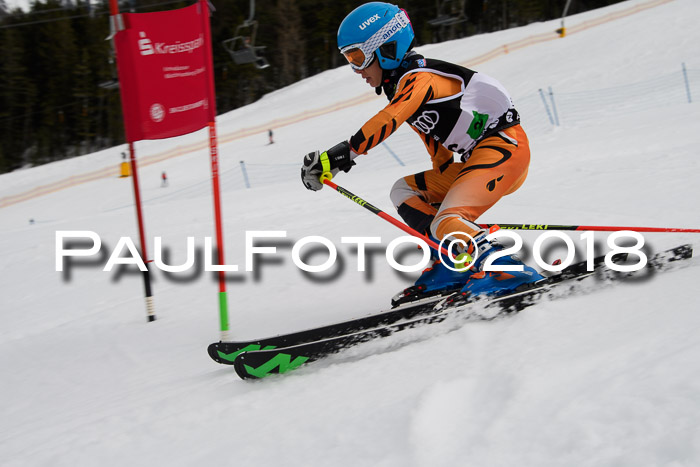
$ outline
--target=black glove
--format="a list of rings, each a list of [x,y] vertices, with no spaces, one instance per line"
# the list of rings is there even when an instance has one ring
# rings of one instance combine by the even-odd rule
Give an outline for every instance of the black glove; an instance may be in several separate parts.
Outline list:
[[[350,153],[350,145],[346,140],[322,153],[315,151],[308,154],[304,157],[303,165],[301,171],[301,179],[307,189],[317,191],[323,187],[320,177],[325,173],[330,173],[332,178],[341,170],[348,172],[355,163],[351,158]]]

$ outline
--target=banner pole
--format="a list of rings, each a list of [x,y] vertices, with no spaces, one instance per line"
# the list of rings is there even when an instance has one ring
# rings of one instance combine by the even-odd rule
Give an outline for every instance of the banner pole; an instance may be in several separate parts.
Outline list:
[[[150,260],[148,259],[145,232],[145,228],[143,216],[137,167],[135,151],[133,142],[129,142],[130,163],[131,167],[134,193],[140,241],[141,253],[146,269],[143,273],[145,294],[145,298],[147,314],[147,321],[151,322],[156,320],[154,309],[152,293],[151,278],[149,267]]]
[[[214,80],[212,65],[213,59],[211,45],[211,36],[208,4],[206,0],[200,0],[204,35],[204,44],[206,61],[205,65],[208,96],[208,113],[209,121],[208,125],[214,206],[216,238],[218,257],[218,265],[225,266],[223,226],[222,219],[219,174],[219,162],[216,131],[216,100]],[[225,274],[223,266],[218,272],[219,290],[220,340],[225,342],[230,340],[230,332]]]
[[[141,201],[135,150],[133,141],[128,141],[131,168],[138,227],[139,231],[141,255],[147,269],[143,273],[147,321],[150,322],[157,320],[154,309],[151,277],[149,266],[150,260],[148,260],[145,231]],[[108,39],[112,39],[120,31],[119,11],[118,0],[110,0],[109,4],[110,8],[111,24],[110,22],[111,34]]]

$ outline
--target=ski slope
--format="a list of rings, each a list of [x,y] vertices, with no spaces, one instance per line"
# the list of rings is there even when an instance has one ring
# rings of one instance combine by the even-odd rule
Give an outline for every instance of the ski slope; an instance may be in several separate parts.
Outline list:
[[[500,321],[419,329],[366,345],[286,375],[251,383],[237,380],[231,368],[210,361],[205,346],[219,339],[217,282],[200,266],[183,274],[154,273],[155,322],[146,324],[142,277],[134,267],[101,271],[121,236],[138,241],[130,180],[116,177],[124,146],[91,155],[0,175],[0,200],[43,189],[0,208],[0,458],[3,466],[239,465],[244,466],[660,466],[687,467],[700,465],[700,305],[696,294],[700,271],[697,257],[673,271],[562,300],[549,301]],[[625,225],[698,228],[700,105],[656,96],[652,90],[638,98],[645,106],[592,107],[586,119],[561,108],[561,127],[550,125],[537,92],[540,88],[564,92],[619,89],[679,72],[683,61],[690,70],[700,70],[700,2],[675,0],[554,40],[523,47],[473,67],[500,80],[512,94],[530,138],[533,157],[527,182],[479,219],[486,223]],[[335,322],[387,307],[391,296],[411,283],[416,274],[399,274],[387,264],[383,249],[403,233],[327,188],[315,194],[304,189],[298,175],[304,153],[326,148],[349,136],[386,103],[344,66],[295,84],[219,118],[226,263],[240,266],[228,281],[232,339],[252,338]],[[150,257],[155,235],[163,238],[172,265],[186,261],[186,237],[194,237],[198,248],[214,234],[208,152],[204,131],[178,139],[137,143]],[[405,127],[335,181],[394,216],[387,192],[397,178],[430,168],[421,141]],[[464,63],[495,48],[557,29],[559,20],[420,48],[427,56]],[[309,235],[323,236],[336,244],[342,263],[327,273],[306,275],[292,263],[292,244]],[[56,272],[56,231],[93,231],[102,238],[103,250],[96,258],[77,259],[63,272]],[[245,272],[245,231],[285,231],[285,238],[269,239],[278,252]],[[644,234],[649,253],[687,242],[700,246],[696,234]],[[341,237],[381,237],[367,260],[367,271],[357,271],[358,255]],[[650,2],[634,0],[567,18],[567,28]],[[287,119],[293,122],[274,128],[275,144],[267,145],[267,131],[246,135],[244,131]],[[359,103],[305,119],[298,114],[354,99]],[[597,249],[606,253],[606,234],[597,233]],[[322,252],[310,256],[309,263],[321,264],[327,256]],[[538,233],[523,232],[529,249]],[[251,188],[246,188],[240,161],[245,163]],[[580,259],[586,244],[573,236]],[[180,151],[178,157],[154,157],[164,151]],[[161,188],[161,172],[167,171],[169,187]],[[416,252],[407,252],[406,263],[417,260]],[[566,252],[550,247],[552,258]]]

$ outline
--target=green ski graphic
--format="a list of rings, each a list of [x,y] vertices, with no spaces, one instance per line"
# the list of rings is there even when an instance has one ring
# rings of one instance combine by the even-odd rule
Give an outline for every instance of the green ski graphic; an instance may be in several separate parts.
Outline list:
[[[309,357],[299,356],[292,361],[292,356],[289,354],[283,353],[279,353],[257,368],[254,368],[248,365],[243,365],[249,375],[259,378],[262,378],[268,375],[274,369],[279,366],[278,372],[282,374],[297,368],[308,360],[309,360]]]
[[[251,344],[235,352],[228,354],[218,351],[217,352],[220,358],[227,361],[233,362],[241,353],[249,351],[266,350],[270,350],[275,348],[275,346],[266,346],[262,349],[261,345],[255,344]]]

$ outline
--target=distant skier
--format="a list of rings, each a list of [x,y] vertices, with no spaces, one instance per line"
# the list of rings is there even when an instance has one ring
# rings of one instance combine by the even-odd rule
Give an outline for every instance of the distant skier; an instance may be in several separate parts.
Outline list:
[[[504,196],[517,190],[526,179],[530,158],[528,140],[508,92],[493,78],[453,64],[424,57],[411,50],[414,45],[414,33],[406,11],[389,3],[371,2],[356,8],[342,22],[338,31],[338,47],[353,68],[380,96],[383,90],[390,103],[368,121],[347,141],[343,141],[324,152],[314,151],[304,157],[301,180],[308,189],[316,191],[324,187],[318,177],[327,172],[334,176],[341,170],[347,173],[355,164],[355,158],[377,146],[406,121],[421,138],[432,160],[432,169],[400,179],[392,187],[390,196],[399,214],[409,226],[439,241],[443,238],[461,240],[464,247],[454,262],[446,265],[438,260],[435,251],[433,267],[424,272],[412,287],[398,295],[395,302],[421,295],[461,289],[476,295],[508,290],[542,278],[536,271],[513,256],[498,257],[493,264],[522,266],[522,271],[482,273],[484,258],[504,248],[495,242],[486,242],[487,233],[474,221]],[[461,156],[460,162],[454,162],[454,152]]]
[[[167,187],[168,185],[168,180],[167,175],[165,171],[163,171],[161,177],[162,180],[161,187]]]
[[[269,143],[267,144],[274,144],[273,135],[273,131],[274,130],[270,129],[268,131]]]

